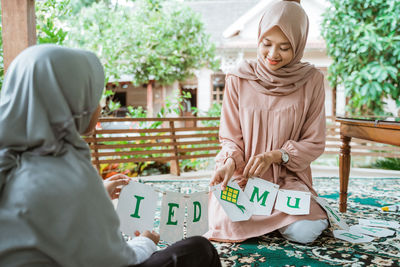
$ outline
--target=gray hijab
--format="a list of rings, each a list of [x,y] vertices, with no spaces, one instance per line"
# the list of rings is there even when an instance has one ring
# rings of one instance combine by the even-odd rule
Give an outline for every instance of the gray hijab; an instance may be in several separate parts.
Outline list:
[[[80,150],[89,156],[89,151],[87,145],[79,136],[87,129],[92,114],[97,107],[101,96],[104,84],[104,75],[101,63],[94,54],[81,50],[63,48],[51,45],[42,45],[29,48],[22,52],[11,64],[6,75],[0,98],[0,189],[4,186],[6,179],[6,173],[13,169],[19,162],[20,154],[27,153],[38,155],[48,155],[59,156],[66,152],[66,143],[70,144],[76,149]]]
[[[65,48],[52,45],[38,45],[25,50],[11,63],[6,76],[0,98],[0,260],[0,266],[120,266],[127,265],[136,260],[136,255],[123,239],[119,229],[119,220],[97,172],[91,164],[89,146],[79,137],[87,128],[100,99],[104,85],[104,75],[102,66],[95,54],[82,50]]]

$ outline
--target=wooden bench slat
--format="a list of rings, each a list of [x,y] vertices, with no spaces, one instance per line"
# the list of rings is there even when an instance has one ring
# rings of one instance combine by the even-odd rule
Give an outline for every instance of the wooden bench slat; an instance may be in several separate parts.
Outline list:
[[[189,148],[178,148],[178,152],[181,153],[193,152],[202,151],[210,151],[221,150],[221,146],[209,146],[205,147]]]
[[[191,145],[212,144],[219,144],[219,140],[203,140],[201,141],[195,141],[175,142],[160,142],[154,143],[134,144],[128,144],[112,145],[104,144],[94,145],[90,145],[91,150],[92,149],[115,149],[122,148],[120,149],[127,148],[125,149],[132,148],[136,148],[163,147],[178,146]]]
[[[113,118],[106,118],[102,117],[104,118],[99,118],[98,122],[120,122],[139,121],[149,121],[147,122],[156,121],[162,121],[166,122],[173,121],[205,121],[220,120],[220,118],[218,117],[184,117],[164,118]]]
[[[92,157],[96,157],[115,156],[126,156],[131,155],[129,156],[140,155],[150,155],[155,154],[174,153],[174,149],[161,149],[159,150],[151,150],[131,151],[103,152],[101,151],[92,153]],[[206,146],[208,147],[187,148],[178,148],[177,152],[182,153],[194,152],[205,151],[212,151],[219,150],[222,148],[219,146]]]
[[[174,150],[172,149],[165,149],[163,150],[155,150],[135,151],[127,151],[107,152],[98,152],[92,153],[92,157],[96,157],[115,156],[125,156],[144,155],[161,154],[170,153],[174,153]]]
[[[122,137],[103,137],[95,138],[89,137],[91,138],[85,138],[86,142],[103,142],[122,141],[126,141],[147,140],[168,139],[175,139],[196,138],[209,138],[211,137],[218,138],[218,133],[214,133],[210,134],[206,133],[204,134],[198,134],[178,135],[169,135],[149,136],[142,136]]]
[[[111,134],[132,133],[169,133],[173,131],[171,128],[159,128],[155,129],[108,129],[96,130],[95,133],[98,134]],[[189,131],[218,131],[220,127],[188,127],[184,128],[174,128],[175,133],[176,132]]]
[[[218,154],[216,153],[209,153],[211,154],[206,154],[190,155],[182,155],[178,157],[181,159],[186,159],[201,158],[210,157],[214,157]]]
[[[178,158],[174,156],[175,157],[163,157],[145,158],[134,158],[124,159],[120,158],[116,159],[112,159],[102,160],[103,159],[97,160],[93,160],[92,163],[95,164],[106,164],[121,163],[140,162],[147,162],[155,161],[153,162],[162,161],[167,162],[172,160],[176,160]]]

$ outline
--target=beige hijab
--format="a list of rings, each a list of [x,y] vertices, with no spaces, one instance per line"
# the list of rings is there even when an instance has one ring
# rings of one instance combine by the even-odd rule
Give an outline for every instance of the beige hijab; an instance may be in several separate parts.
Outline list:
[[[260,44],[265,33],[273,27],[278,26],[286,36],[291,44],[294,54],[292,61],[287,65],[275,71],[268,69],[266,60],[257,52],[257,60],[243,61],[236,70],[228,74],[234,75],[247,80],[261,93],[271,95],[287,95],[292,93],[305,84],[316,70],[314,66],[308,63],[299,62],[303,55],[307,39],[309,24],[307,15],[302,7],[298,3],[289,1],[279,1],[268,6],[259,24],[258,35],[258,45]]]

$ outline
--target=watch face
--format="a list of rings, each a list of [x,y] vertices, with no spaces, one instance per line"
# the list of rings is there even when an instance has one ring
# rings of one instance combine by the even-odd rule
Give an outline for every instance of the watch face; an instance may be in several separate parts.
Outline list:
[[[289,159],[289,156],[285,153],[282,154],[282,159],[284,163],[287,163]]]

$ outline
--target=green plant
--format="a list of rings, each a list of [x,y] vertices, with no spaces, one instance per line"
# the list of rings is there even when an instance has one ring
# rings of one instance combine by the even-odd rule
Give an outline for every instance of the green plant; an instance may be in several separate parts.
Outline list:
[[[343,85],[346,91],[346,96],[350,98],[348,109],[349,114],[365,114],[386,115],[384,109],[385,104],[384,99],[391,98],[395,100],[399,108],[400,106],[400,18],[400,1],[396,0],[329,0],[330,6],[323,15],[322,34],[326,42],[328,55],[332,58],[333,62],[329,68],[329,79],[331,86]]]
[[[385,158],[383,159],[378,159],[374,164],[373,162],[372,167],[376,168],[392,170],[400,170],[400,158]]]
[[[132,82],[136,85],[144,84],[154,80],[162,84],[169,84],[177,80],[183,80],[190,76],[194,70],[207,65],[213,68],[217,68],[218,62],[215,57],[215,46],[210,40],[198,15],[181,3],[174,1],[136,0],[134,10],[123,6],[104,2],[96,3],[81,9],[80,13],[72,23],[69,38],[70,45],[85,48],[96,52],[100,57],[105,67],[107,77],[113,77],[117,79],[123,74],[132,75]]]
[[[64,29],[65,25],[64,21],[70,17],[71,9],[70,0],[47,0],[45,1],[36,1],[35,5],[36,15],[37,43],[40,44],[47,43],[63,45],[68,32]]]
[[[172,97],[168,97],[165,101],[165,106],[161,108],[160,112],[157,115],[157,117],[161,117],[160,118],[168,116],[166,115],[171,115],[180,116],[182,111],[184,108],[182,104],[185,99],[190,99],[191,97],[191,93],[189,92],[184,92],[183,90],[182,94],[177,90]]]
[[[128,116],[134,118],[146,118],[147,116],[147,111],[141,106],[140,106],[136,108],[132,107],[133,106],[128,106],[127,108],[128,112]]]

